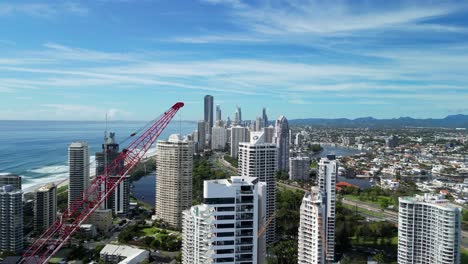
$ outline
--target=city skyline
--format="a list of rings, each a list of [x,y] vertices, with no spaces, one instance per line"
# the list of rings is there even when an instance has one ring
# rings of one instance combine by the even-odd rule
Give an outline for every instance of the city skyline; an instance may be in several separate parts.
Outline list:
[[[373,1],[307,2],[293,1],[265,2],[234,0],[201,0],[192,2],[172,1],[144,1],[136,3],[113,1],[55,3],[36,1],[8,1],[0,3],[0,22],[5,26],[0,29],[0,69],[1,94],[0,119],[43,120],[103,120],[107,111],[111,120],[149,120],[166,107],[167,102],[184,101],[187,107],[181,114],[184,120],[197,120],[203,113],[201,97],[207,94],[213,95],[216,103],[231,117],[237,103],[242,106],[246,119],[253,119],[261,113],[261,107],[266,106],[271,119],[283,114],[290,119],[315,117],[348,118],[371,116],[378,118],[409,116],[418,118],[439,117],[459,113],[467,114],[466,101],[468,79],[464,71],[468,66],[466,4],[458,1],[435,2],[431,1]],[[121,101],[107,100],[109,96],[126,99]]]

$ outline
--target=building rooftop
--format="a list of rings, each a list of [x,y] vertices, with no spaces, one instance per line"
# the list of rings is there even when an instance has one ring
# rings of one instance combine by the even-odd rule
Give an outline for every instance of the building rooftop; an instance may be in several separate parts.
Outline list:
[[[114,255],[125,257],[125,260],[124,260],[118,263],[130,263],[131,259],[138,256],[143,253],[148,252],[145,250],[130,246],[120,245],[107,244],[100,252],[101,255]]]
[[[38,190],[38,192],[47,192],[53,188],[57,186],[53,183],[48,183],[50,184],[47,184],[43,186],[41,186]]]
[[[449,202],[450,201],[445,198],[445,196],[441,194],[436,194],[426,193],[423,195],[416,195],[412,197],[411,196],[399,197],[400,201],[403,201],[415,203],[423,203],[435,205],[440,207],[441,208],[451,209],[462,208],[459,206]]]

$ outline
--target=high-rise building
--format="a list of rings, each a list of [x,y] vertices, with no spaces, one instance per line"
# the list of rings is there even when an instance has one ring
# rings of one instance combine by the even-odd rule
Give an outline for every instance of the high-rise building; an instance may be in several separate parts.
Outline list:
[[[233,124],[234,126],[238,125],[242,125],[242,115],[241,108],[238,106],[236,106],[236,110],[234,114],[234,119]]]
[[[310,192],[305,192],[300,209],[300,219],[298,235],[298,263],[305,264],[324,264],[326,255],[325,230],[324,220],[326,213],[323,194],[318,187],[313,187]]]
[[[157,176],[155,210],[155,218],[163,220],[172,227],[180,229],[182,225],[182,211],[188,209],[192,204],[192,184],[193,152],[193,145],[191,141],[183,140],[179,134],[172,134],[167,141],[158,141],[157,146],[157,153],[156,162]]]
[[[318,174],[318,185],[324,196],[325,212],[323,223],[325,227],[325,231],[323,235],[325,236],[326,250],[326,262],[334,262],[335,242],[335,216],[336,194],[336,181],[338,173],[338,167],[339,167],[334,155],[328,155],[327,157],[321,159],[318,165],[319,169]]]
[[[212,128],[212,141],[211,148],[214,150],[223,150],[226,148],[227,140],[227,133],[226,128],[216,126]]]
[[[461,208],[451,204],[441,196],[426,194],[424,196],[418,195],[414,197],[399,197],[399,204],[398,241],[398,264],[440,264],[451,263],[458,264],[461,262],[460,255],[461,233]]]
[[[276,120],[275,127],[275,132],[273,140],[276,145],[278,149],[278,160],[277,158],[278,166],[278,171],[288,171],[289,163],[289,132],[290,134],[289,128],[288,121],[285,116],[281,116]]]
[[[266,112],[266,108],[263,108],[262,111],[262,120],[263,122],[262,127],[268,127],[268,117]]]
[[[114,182],[118,181],[120,177],[126,177],[114,190],[102,204],[100,208],[101,210],[112,209],[114,215],[121,216],[127,216],[129,212],[130,194],[130,181],[128,176],[118,176],[117,174],[124,165],[121,161],[115,171],[110,171],[106,182],[102,184],[101,188],[110,188]],[[105,168],[115,160],[120,155],[119,148],[119,144],[116,143],[115,138],[115,133],[110,132],[108,137],[107,132],[106,132],[101,152],[95,152],[96,166],[96,175],[101,175],[105,173]]]
[[[399,138],[397,136],[393,135],[391,135],[391,136],[385,139],[386,147],[390,148],[394,148],[398,146],[399,142]]]
[[[207,123],[203,120],[199,120],[198,123],[197,127],[198,129],[198,141],[197,139],[198,145],[198,152],[203,152],[204,148],[205,150],[206,138],[206,129]]]
[[[0,251],[20,252],[23,248],[23,217],[22,194],[21,190],[17,189],[11,185],[6,185],[1,187],[0,188],[0,219],[1,223],[0,226]]]
[[[82,193],[88,188],[89,182],[89,175],[90,171],[89,162],[89,148],[87,142],[74,142],[69,145],[68,150],[69,177],[68,196],[68,207],[77,199],[82,199]]]
[[[263,125],[263,121],[261,117],[257,117],[255,123],[255,131],[262,131]]]
[[[294,144],[297,146],[301,146],[303,142],[304,137],[301,133],[297,133],[295,136],[295,140]]]
[[[294,181],[299,180],[309,180],[309,170],[311,162],[309,157],[290,157],[289,160],[289,179]]]
[[[7,185],[11,185],[16,189],[21,190],[22,188],[22,183],[21,176],[16,175],[7,173],[8,174],[0,174],[0,187]]]
[[[231,121],[230,117],[228,115],[226,122],[226,127],[230,127],[232,122]]]
[[[276,143],[273,140],[273,139],[275,132],[275,128],[271,125],[267,127],[265,127],[262,129],[265,135],[265,141],[268,143]]]
[[[268,220],[271,216],[273,218],[267,229],[266,234],[267,243],[274,242],[275,238],[275,219],[274,219],[276,195],[276,186],[275,175],[277,170],[276,163],[277,151],[275,143],[265,143],[264,132],[252,132],[250,136],[250,141],[248,142],[239,143],[239,173],[243,176],[256,177],[260,182],[264,182],[267,184],[266,189],[266,216]]]
[[[35,192],[34,207],[34,230],[37,232],[41,232],[47,229],[55,221],[57,212],[57,199],[56,188],[55,184],[48,184],[41,187]]]
[[[208,128],[206,131],[207,134],[211,134],[211,129],[213,126],[213,96],[209,95],[206,95],[204,98],[204,120],[207,124]]]
[[[238,157],[239,145],[240,142],[244,142],[248,141],[248,132],[247,128],[239,126],[233,126],[235,127],[231,127],[230,132],[231,130],[230,137],[230,153],[231,157],[236,158]]]
[[[246,177],[233,176],[229,179],[204,181],[204,203],[192,207],[184,212],[184,217],[182,233],[183,240],[182,245],[182,264],[219,263],[246,263],[259,264],[264,263],[266,254],[265,233],[258,234],[265,222],[265,184],[252,177]]]
[[[222,119],[222,112],[219,104],[217,105],[216,106],[216,117],[215,121],[221,121]]]

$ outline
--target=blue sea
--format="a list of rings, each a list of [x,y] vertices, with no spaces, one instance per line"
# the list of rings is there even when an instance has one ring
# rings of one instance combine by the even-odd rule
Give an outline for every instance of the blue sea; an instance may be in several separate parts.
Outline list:
[[[13,173],[23,176],[23,190],[29,191],[31,187],[50,182],[56,182],[68,178],[67,153],[67,146],[74,141],[85,141],[89,143],[90,151],[91,171],[94,166],[94,153],[100,151],[106,127],[105,121],[0,121],[0,173]],[[112,121],[107,124],[108,132],[116,132],[116,141],[120,142],[126,138],[132,133],[145,126],[148,122],[138,121]],[[189,121],[177,121],[173,120],[166,128],[158,139],[167,139],[170,134],[177,133],[185,135],[196,129],[196,123]],[[121,149],[130,143],[131,139],[121,145]]]

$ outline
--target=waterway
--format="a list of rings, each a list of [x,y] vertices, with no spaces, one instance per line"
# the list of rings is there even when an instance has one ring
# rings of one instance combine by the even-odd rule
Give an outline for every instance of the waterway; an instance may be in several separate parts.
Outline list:
[[[154,173],[141,177],[137,182],[133,182],[132,193],[134,197],[141,201],[150,205],[154,205],[155,201],[155,195],[156,177]],[[330,154],[333,154],[337,156],[349,156],[361,153],[362,151],[353,148],[349,148],[338,146],[331,146],[327,145],[323,147],[323,151],[316,155],[316,157],[325,157]],[[371,187],[371,183],[367,180],[359,179],[349,179],[338,175],[338,181],[345,181],[349,183],[360,187],[361,188],[367,188]]]

